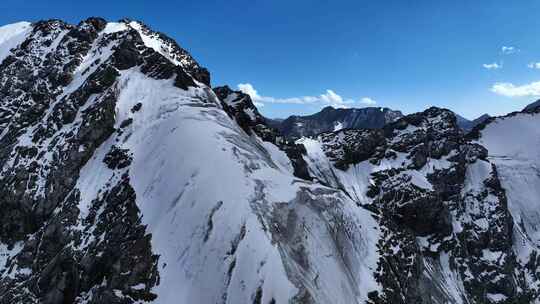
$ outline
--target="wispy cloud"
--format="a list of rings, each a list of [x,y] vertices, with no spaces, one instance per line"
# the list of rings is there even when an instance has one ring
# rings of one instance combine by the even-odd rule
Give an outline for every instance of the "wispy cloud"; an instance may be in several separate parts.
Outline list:
[[[540,69],[540,62],[532,62],[527,65],[529,67],[527,68],[536,69]]]
[[[513,46],[502,46],[501,49],[501,53],[504,54],[512,54],[516,53],[520,51],[519,49]]]
[[[502,68],[503,64],[502,63],[498,64],[500,63],[491,63],[489,64],[483,64],[482,66],[486,69],[491,70],[498,69]]]
[[[242,83],[238,85],[238,89],[243,92],[249,95],[254,102],[258,104],[272,103],[287,104],[313,104],[330,105],[337,108],[344,108],[352,106],[356,104],[370,105],[374,105],[378,102],[368,97],[365,97],[357,101],[352,99],[344,98],[333,91],[329,89],[323,94],[316,96],[307,96],[283,98],[279,98],[260,95],[251,83]]]
[[[373,105],[377,104],[377,102],[371,98],[367,97],[363,97],[362,99],[361,97],[360,103],[364,104],[365,105]]]
[[[497,83],[492,86],[491,91],[499,95],[510,97],[515,97],[536,96],[540,96],[540,81],[536,81],[538,82],[533,82],[528,84],[522,85],[515,85],[511,83]]]

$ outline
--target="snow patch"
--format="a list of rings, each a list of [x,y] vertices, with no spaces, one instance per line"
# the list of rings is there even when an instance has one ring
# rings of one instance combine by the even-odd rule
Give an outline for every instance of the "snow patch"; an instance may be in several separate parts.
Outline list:
[[[11,50],[19,46],[28,36],[31,32],[33,28],[31,23],[27,22],[19,22],[17,23],[11,24],[0,27],[0,63],[7,57],[11,54]]]
[[[117,22],[108,22],[103,32],[105,34],[110,34],[112,33],[124,31],[128,29],[128,27],[125,23],[121,22],[115,23]]]

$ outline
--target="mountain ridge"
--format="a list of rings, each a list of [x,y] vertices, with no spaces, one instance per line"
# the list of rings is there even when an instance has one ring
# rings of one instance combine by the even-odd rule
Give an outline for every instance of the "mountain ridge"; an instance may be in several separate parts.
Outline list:
[[[312,136],[322,132],[334,130],[342,128],[380,128],[385,124],[397,118],[402,116],[401,111],[394,111],[388,108],[375,107],[359,108],[335,108],[328,106],[319,112],[305,116],[299,116],[293,115],[279,122],[270,120],[268,121],[269,125],[276,128],[283,134],[288,137],[297,138],[304,136]]]
[[[331,106],[327,106],[320,111],[314,114],[301,116],[297,115],[292,115],[284,119],[276,119],[266,118],[267,124],[272,127],[277,129],[285,136],[291,138],[299,138],[305,136],[314,136],[318,134],[330,131],[336,131],[340,129],[377,129],[382,128],[387,124],[392,122],[404,116],[401,111],[383,107],[345,108],[335,108]],[[468,132],[478,124],[490,117],[488,114],[484,114],[473,120],[469,120],[455,113],[457,118],[458,124],[464,132]]]

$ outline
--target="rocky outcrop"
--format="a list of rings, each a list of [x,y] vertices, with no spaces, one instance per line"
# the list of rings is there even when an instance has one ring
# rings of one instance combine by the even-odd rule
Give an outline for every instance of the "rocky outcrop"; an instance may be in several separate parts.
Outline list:
[[[460,303],[465,300],[474,303],[497,303],[503,301],[533,301],[527,284],[515,274],[524,273],[513,247],[513,219],[509,211],[506,194],[500,182],[496,167],[487,160],[487,149],[466,139],[452,112],[443,109],[431,108],[423,112],[406,116],[385,126],[382,130],[344,130],[317,135],[317,145],[308,140],[300,140],[306,144],[310,172],[315,178],[341,189],[357,200],[358,204],[376,213],[383,235],[378,244],[380,255],[376,277],[383,289],[370,294],[371,303]],[[331,168],[321,170],[320,164],[327,161],[333,164]],[[320,147],[327,160],[321,159],[316,147]]]
[[[303,179],[310,180],[311,178],[307,170],[307,165],[302,156],[305,152],[304,146],[295,143],[281,134],[278,130],[271,127],[268,122],[259,112],[253,103],[250,96],[240,91],[233,91],[227,86],[217,87],[213,89],[217,96],[221,101],[223,108],[238,124],[248,135],[254,133],[264,141],[269,142],[275,145],[285,152],[291,161],[294,169],[294,175]]]

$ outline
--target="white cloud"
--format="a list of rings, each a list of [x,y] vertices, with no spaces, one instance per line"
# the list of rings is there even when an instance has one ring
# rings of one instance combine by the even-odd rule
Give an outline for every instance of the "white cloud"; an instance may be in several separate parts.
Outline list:
[[[528,64],[528,67],[532,69],[540,69],[540,62],[532,62]]]
[[[372,98],[365,97],[358,101],[351,99],[346,99],[329,89],[324,93],[318,96],[307,96],[283,98],[279,98],[267,96],[261,96],[251,84],[247,83],[238,84],[238,89],[250,96],[255,104],[273,103],[288,104],[313,104],[330,105],[337,108],[345,108],[358,103],[368,105],[372,105],[376,103]]]
[[[244,93],[250,95],[250,96],[253,101],[257,101],[261,99],[261,96],[259,96],[257,91],[251,84],[247,83],[244,84],[240,83],[242,84],[238,84],[238,89]]]
[[[360,104],[361,103],[365,105],[374,105],[378,103],[374,100],[368,97],[364,97],[360,100]]]
[[[513,54],[519,52],[519,51],[520,50],[513,46],[502,46],[501,48],[501,52],[504,54]]]
[[[498,69],[502,68],[503,64],[501,63],[502,64],[495,63],[492,63],[488,64],[483,64],[482,66],[486,69],[490,70],[494,69]]]
[[[540,81],[536,81],[538,82],[533,82],[525,85],[517,86],[511,83],[497,83],[492,86],[491,91],[499,95],[510,97],[538,96],[540,96]]]
[[[350,99],[344,100],[341,96],[337,94],[333,91],[328,89],[325,94],[320,95],[320,100],[324,103],[329,104],[336,107],[348,107],[345,105],[349,104],[353,104],[355,102],[354,101]]]

